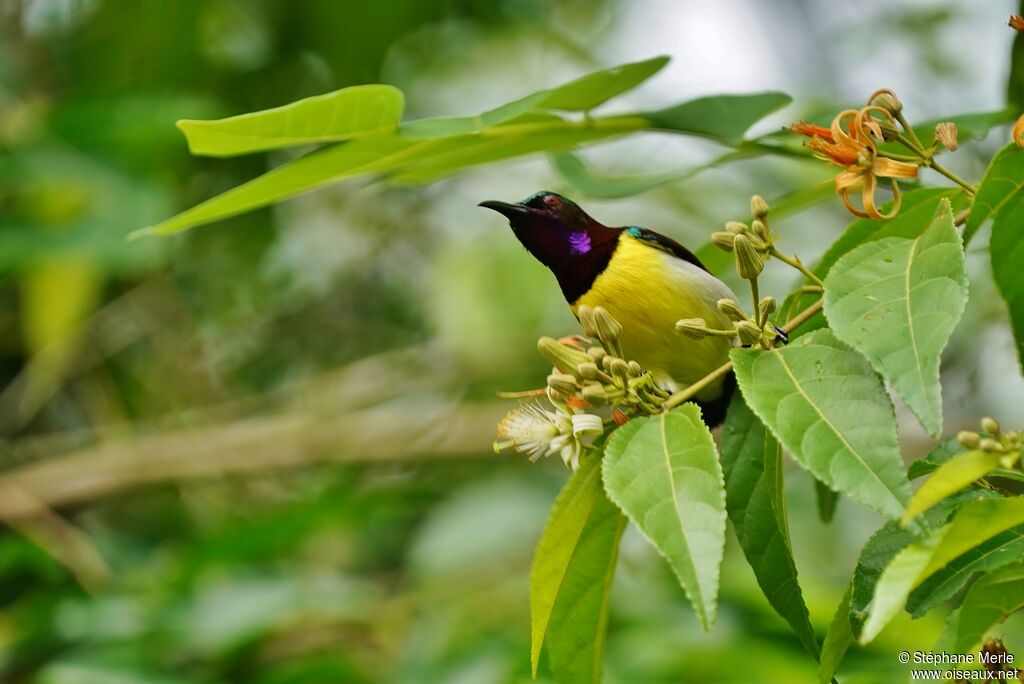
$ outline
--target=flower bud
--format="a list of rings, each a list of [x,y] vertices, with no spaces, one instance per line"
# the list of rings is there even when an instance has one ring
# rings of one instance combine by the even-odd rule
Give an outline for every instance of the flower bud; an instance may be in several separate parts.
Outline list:
[[[957,434],[957,441],[964,447],[968,449],[977,449],[980,445],[980,437],[977,433],[969,431],[962,431]]]
[[[694,318],[692,319],[683,319],[676,322],[675,326],[676,332],[696,340],[702,339],[706,336],[708,329],[706,322],[703,318]]]
[[[764,198],[759,195],[754,195],[751,199],[751,215],[757,219],[763,219],[769,214],[769,207]]]
[[[948,151],[955,151],[958,146],[958,132],[955,123],[949,122],[944,122],[936,125],[935,130],[935,137]]]
[[[756,278],[762,271],[765,264],[763,256],[757,251],[749,238],[745,235],[741,234],[736,236],[734,243],[735,258],[737,271],[740,277],[744,279],[749,280]]]
[[[998,435],[1000,431],[1000,425],[998,421],[991,417],[984,417],[981,422],[981,426],[983,431],[991,435]]]
[[[547,385],[552,389],[563,394],[573,394],[578,391],[578,387],[575,376],[561,373],[552,373],[547,378]]]
[[[582,395],[585,400],[594,403],[606,403],[620,397],[622,392],[611,392],[604,386],[599,383],[592,383],[583,387],[582,391]]]
[[[595,364],[599,364],[604,357],[607,353],[602,347],[598,346],[592,346],[585,351]]]
[[[761,320],[765,320],[768,316],[776,311],[777,302],[775,298],[771,296],[762,297],[758,307]]]
[[[627,372],[629,376],[633,378],[637,378],[643,375],[643,369],[637,361],[629,360],[627,367]]]
[[[729,252],[733,251],[733,242],[735,238],[735,234],[728,231],[718,231],[711,234],[711,241],[715,246],[724,251]]]
[[[762,331],[760,327],[752,321],[748,320],[743,320],[734,324],[740,340],[746,347],[760,342],[762,335]]]
[[[615,377],[622,381],[624,386],[628,378],[628,365],[625,360],[615,357],[609,364],[609,372]]]
[[[760,219],[752,221],[751,228],[755,236],[765,243],[771,243],[771,236],[766,224]],[[761,248],[763,249],[767,246],[766,246]]]
[[[590,357],[585,353],[572,347],[562,344],[550,337],[545,336],[538,339],[538,351],[546,358],[561,372],[574,375],[578,373],[577,368],[580,363],[591,361]]]
[[[876,94],[870,103],[881,107],[892,114],[896,114],[902,111],[902,104],[893,92],[888,90],[884,90]]]
[[[742,222],[734,221],[730,221],[725,224],[725,230],[730,233],[737,235],[745,233],[748,231],[748,226]]]
[[[595,363],[589,362],[583,362],[577,367],[579,374],[586,380],[594,380],[599,379],[602,373]]]
[[[1002,445],[996,440],[989,438],[985,438],[980,440],[979,446],[983,451],[992,453],[993,452],[999,452],[1003,451]]]
[[[748,317],[733,299],[724,298],[717,301],[717,307],[719,311],[727,316],[734,321],[739,321],[747,319]]]
[[[1011,133],[1012,141],[1016,143],[1018,147],[1024,148],[1024,113],[1017,120],[1014,125]]]
[[[585,335],[592,337],[597,337],[597,331],[593,308],[582,304],[577,310],[576,314]]]
[[[622,331],[622,326],[611,315],[607,310],[602,307],[595,307],[593,310],[593,319],[597,336],[604,345],[614,345],[617,341]]]

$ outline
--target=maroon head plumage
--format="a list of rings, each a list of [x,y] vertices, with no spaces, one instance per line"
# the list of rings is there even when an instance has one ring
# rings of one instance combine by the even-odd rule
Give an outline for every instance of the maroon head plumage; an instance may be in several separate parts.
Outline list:
[[[569,199],[550,191],[541,191],[521,202],[513,204],[497,201],[482,202],[480,206],[494,210],[506,216],[515,235],[527,250],[554,273],[567,301],[571,303],[587,292],[594,280],[607,266],[616,247],[622,228],[610,228],[599,223]]]

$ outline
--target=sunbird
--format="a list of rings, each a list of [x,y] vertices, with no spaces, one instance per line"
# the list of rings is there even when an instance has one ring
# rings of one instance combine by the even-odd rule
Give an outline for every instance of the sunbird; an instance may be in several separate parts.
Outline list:
[[[603,307],[624,326],[619,340],[624,354],[652,372],[660,384],[671,390],[694,383],[726,362],[734,340],[730,337],[710,335],[698,340],[677,333],[674,326],[679,319],[703,318],[709,328],[731,331],[733,323],[717,306],[719,299],[737,299],[729,287],[710,273],[693,253],[671,238],[638,226],[609,227],[598,222],[572,201],[554,192],[541,191],[518,203],[486,201],[479,205],[505,215],[515,236],[534,257],[552,271],[574,315],[581,306]],[[707,424],[714,426],[722,421],[736,383],[729,373],[695,395]]]

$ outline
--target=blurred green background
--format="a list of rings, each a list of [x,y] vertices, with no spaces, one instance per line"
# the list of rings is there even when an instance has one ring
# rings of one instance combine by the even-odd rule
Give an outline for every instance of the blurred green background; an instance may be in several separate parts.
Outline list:
[[[536,336],[575,330],[553,278],[521,249],[498,217],[474,207],[482,199],[516,200],[546,186],[574,196],[605,223],[648,225],[697,248],[723,220],[742,217],[755,191],[771,199],[829,176],[821,164],[775,159],[746,161],[621,201],[586,200],[539,158],[475,170],[425,188],[341,185],[170,239],[125,242],[124,235],[257,175],[293,152],[218,160],[191,158],[174,120],[231,116],[358,83],[390,82],[407,93],[407,117],[474,112],[600,67],[665,53],[674,56],[669,68],[612,108],[669,104],[700,94],[778,89],[794,94],[796,104],[757,128],[762,133],[807,114],[861,101],[878,87],[895,88],[912,120],[1003,108],[1013,34],[1004,26],[1015,2],[772,2],[381,0],[372,3],[274,0],[0,0],[0,521],[0,682],[56,684],[391,682],[497,683],[529,681],[528,573],[533,544],[566,473],[560,464],[491,453],[495,423],[511,405],[494,394],[541,385],[547,368],[534,351]],[[666,564],[631,530],[625,537],[613,594],[605,670],[606,682],[813,682],[815,666],[765,601],[734,542],[727,550],[718,626],[704,635]],[[943,365],[948,433],[993,413],[1007,424],[1024,424],[1024,387],[984,253],[972,253],[972,304]],[[797,562],[814,623],[824,632],[866,538],[881,521],[846,501],[829,527],[818,522],[811,479],[788,463],[789,504]],[[606,174],[638,174],[682,170],[716,154],[715,144],[646,133],[586,151],[585,158]],[[942,615],[898,620],[867,650],[853,649],[842,669],[844,683],[906,681],[897,651],[930,648],[942,631]],[[834,200],[789,217],[780,227],[788,250],[813,261],[849,220]],[[973,180],[1008,135],[1005,126],[956,154],[952,167]],[[901,409],[907,458],[926,451],[929,441]],[[1024,656],[1024,630],[1012,620],[1002,632],[1010,649]],[[794,279],[777,269],[766,290],[781,298]]]

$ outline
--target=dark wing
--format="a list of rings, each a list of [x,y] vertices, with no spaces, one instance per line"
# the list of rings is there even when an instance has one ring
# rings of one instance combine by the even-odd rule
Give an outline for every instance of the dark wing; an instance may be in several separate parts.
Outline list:
[[[693,253],[676,241],[668,237],[651,230],[634,226],[626,229],[626,232],[635,238],[648,243],[652,246],[661,250],[672,254],[678,258],[693,264],[706,271],[708,270]]]

